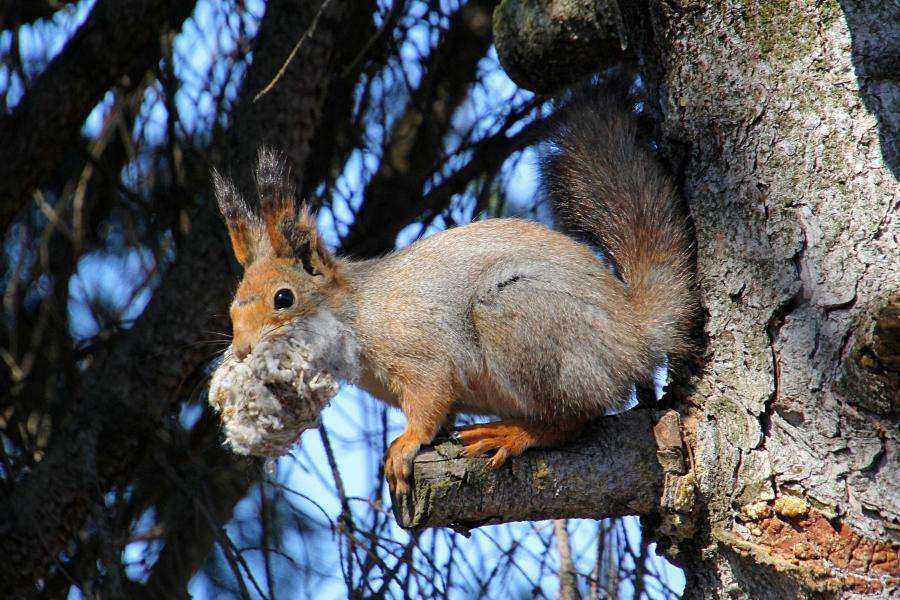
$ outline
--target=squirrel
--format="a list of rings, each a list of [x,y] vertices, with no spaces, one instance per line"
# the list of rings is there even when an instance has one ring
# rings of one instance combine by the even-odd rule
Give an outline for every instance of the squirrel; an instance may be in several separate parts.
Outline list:
[[[695,303],[687,226],[673,182],[642,140],[625,91],[596,86],[563,105],[552,120],[541,161],[541,180],[564,234],[536,222],[515,218],[488,219],[445,230],[381,258],[358,261],[336,257],[323,243],[307,205],[296,202],[293,177],[284,158],[270,150],[260,150],[255,177],[262,215],[253,213],[230,180],[213,171],[214,188],[243,277],[229,310],[233,326],[232,352],[242,360],[259,341],[289,322],[326,310],[351,332],[358,350],[358,386],[406,414],[406,430],[388,447],[384,473],[394,494],[407,493],[415,456],[457,412],[496,416],[501,420],[464,427],[454,433],[466,456],[490,455],[489,467],[496,468],[528,448],[554,446],[573,438],[589,420],[625,405],[635,384],[651,384],[655,367],[684,349]]]

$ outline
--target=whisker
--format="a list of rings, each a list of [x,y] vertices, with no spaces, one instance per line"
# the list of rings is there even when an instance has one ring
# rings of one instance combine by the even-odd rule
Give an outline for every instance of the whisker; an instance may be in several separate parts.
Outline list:
[[[226,338],[231,338],[231,335],[225,332],[218,331],[212,330],[204,330],[200,332],[202,333]]]
[[[205,367],[209,365],[217,359],[218,357],[223,356],[229,351],[229,348],[225,348],[205,356],[200,361],[201,366]],[[204,376],[204,380],[209,378],[208,376]]]
[[[193,347],[206,345],[207,346],[221,345],[223,346],[230,345],[230,341],[222,340],[199,340],[183,345],[182,348],[193,348]]]
[[[220,346],[223,348],[227,348],[231,344],[223,340],[199,340],[189,343],[180,345],[175,348],[181,351],[194,349],[200,347]],[[218,353],[221,350],[217,350]]]

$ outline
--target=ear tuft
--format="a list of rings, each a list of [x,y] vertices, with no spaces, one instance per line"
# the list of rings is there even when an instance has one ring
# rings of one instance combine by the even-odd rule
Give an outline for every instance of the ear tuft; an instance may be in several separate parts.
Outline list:
[[[287,257],[293,255],[289,239],[284,233],[295,221],[295,203],[296,187],[292,170],[286,155],[265,146],[258,151],[255,181],[266,231],[276,256]]]
[[[296,198],[296,184],[289,160],[284,154],[271,148],[263,147],[258,152],[255,178],[266,232],[276,256],[293,258],[300,261],[305,271],[313,276],[320,275],[333,276],[335,272],[335,260],[319,236],[316,227],[316,220],[305,204],[298,209]]]
[[[332,278],[337,276],[336,262],[333,256],[319,235],[317,230],[315,217],[310,211],[307,205],[303,204],[295,221],[290,228],[285,228],[284,233],[292,249],[294,257],[301,262],[305,271],[311,275],[322,275]]]
[[[213,185],[219,208],[228,229],[235,257],[242,266],[246,268],[255,258],[259,248],[261,231],[258,219],[250,210],[230,178],[223,176],[214,168],[212,172]]]

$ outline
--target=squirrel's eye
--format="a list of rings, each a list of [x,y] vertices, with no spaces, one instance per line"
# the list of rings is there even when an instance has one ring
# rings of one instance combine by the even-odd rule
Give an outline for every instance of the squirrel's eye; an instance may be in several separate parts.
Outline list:
[[[290,289],[279,289],[274,296],[274,309],[286,309],[292,307],[295,300],[294,295]]]

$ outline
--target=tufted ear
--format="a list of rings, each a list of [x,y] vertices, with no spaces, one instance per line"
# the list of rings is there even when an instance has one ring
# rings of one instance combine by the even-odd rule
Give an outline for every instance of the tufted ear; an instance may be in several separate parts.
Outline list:
[[[255,181],[266,232],[276,256],[288,258],[294,255],[286,232],[290,230],[296,218],[296,189],[292,170],[284,154],[263,146],[258,152],[255,174]]]
[[[280,153],[268,148],[261,148],[258,154],[255,178],[266,232],[276,256],[298,259],[306,272],[312,275],[333,275],[334,259],[318,234],[314,218],[305,204],[298,210],[294,177],[287,158]]]
[[[301,208],[298,216],[288,234],[294,256],[302,262],[305,271],[311,275],[323,275],[330,278],[336,277],[336,266],[334,257],[322,240],[317,231],[315,218],[309,210],[308,206],[304,204]]]
[[[256,258],[260,252],[263,233],[258,217],[252,213],[236,188],[232,180],[221,175],[217,170],[213,169],[212,174],[214,189],[218,204],[227,226],[235,256],[239,263],[245,268]]]

